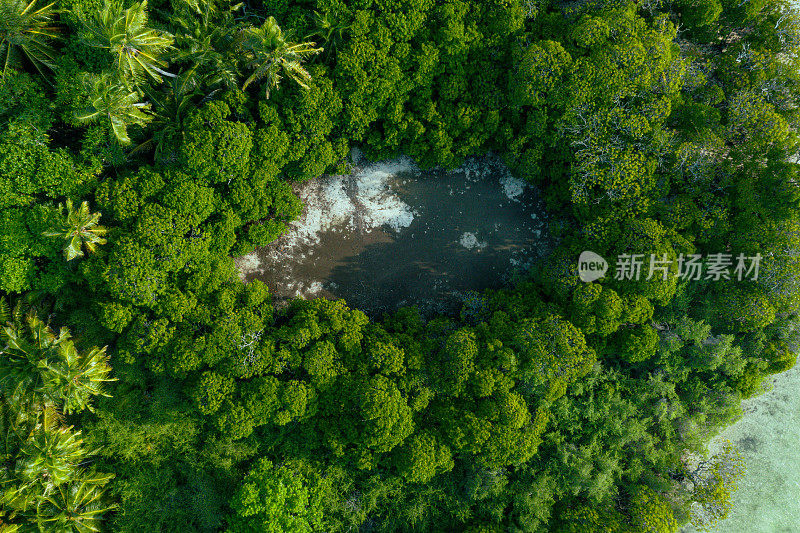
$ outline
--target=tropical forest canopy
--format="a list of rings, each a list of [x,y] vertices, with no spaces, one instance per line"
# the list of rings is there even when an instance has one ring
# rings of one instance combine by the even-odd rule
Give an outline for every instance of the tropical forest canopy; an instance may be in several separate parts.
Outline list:
[[[742,465],[734,448],[703,458],[706,440],[741,414],[740,400],[760,392],[763,378],[793,366],[798,348],[800,209],[797,166],[800,17],[785,0],[479,0],[256,0],[234,5],[223,0],[55,0],[0,0],[0,430],[0,531],[264,531],[671,532],[688,521],[705,528],[726,515]],[[373,160],[407,154],[424,167],[454,168],[468,156],[494,152],[545,195],[558,247],[514,287],[471,295],[456,316],[424,316],[413,307],[372,319],[343,301],[299,300],[276,312],[265,284],[240,282],[232,260],[276,239],[303,209],[291,186],[330,172],[345,172],[350,148],[359,147]],[[588,284],[578,280],[577,257],[587,249],[613,261],[619,254],[761,254],[759,279],[605,278]]]

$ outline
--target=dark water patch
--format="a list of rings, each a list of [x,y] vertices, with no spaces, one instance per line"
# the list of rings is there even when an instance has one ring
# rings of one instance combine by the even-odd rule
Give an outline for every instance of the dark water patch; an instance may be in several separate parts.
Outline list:
[[[294,297],[345,298],[349,305],[374,315],[415,304],[427,312],[456,310],[468,292],[501,287],[545,254],[551,245],[546,235],[543,204],[534,190],[513,177],[497,159],[487,157],[472,160],[456,171],[420,171],[408,163],[386,162],[361,168],[349,176],[325,177],[303,194],[307,207],[305,215],[285,237],[247,257],[238,259],[245,280],[260,279],[269,286],[279,306]]]

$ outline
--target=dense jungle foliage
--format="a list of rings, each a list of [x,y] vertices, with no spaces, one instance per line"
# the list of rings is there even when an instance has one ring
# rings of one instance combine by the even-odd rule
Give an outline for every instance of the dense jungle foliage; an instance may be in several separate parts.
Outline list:
[[[734,449],[700,460],[709,437],[741,415],[740,400],[760,392],[763,377],[792,367],[799,347],[800,193],[797,164],[800,15],[784,0],[254,0],[234,5],[222,0],[0,0],[0,430],[0,531],[266,531],[670,532],[688,521],[705,528],[726,515],[742,465]],[[273,241],[302,210],[291,184],[347,169],[348,151],[357,145],[373,160],[406,153],[425,167],[455,167],[467,157],[493,151],[545,195],[559,245],[551,256],[512,288],[473,295],[458,316],[424,316],[414,307],[371,319],[342,301],[299,301],[275,311],[266,285],[240,282],[232,259]],[[610,259],[620,254],[762,254],[759,279],[578,280],[577,254],[588,249]]]

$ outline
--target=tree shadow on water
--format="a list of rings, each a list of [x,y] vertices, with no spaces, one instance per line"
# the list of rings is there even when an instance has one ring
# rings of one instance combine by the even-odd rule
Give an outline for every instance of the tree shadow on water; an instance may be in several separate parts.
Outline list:
[[[345,298],[351,307],[360,309],[372,317],[394,311],[406,305],[418,305],[425,314],[455,312],[460,308],[462,297],[468,291],[502,287],[508,283],[511,269],[510,259],[513,251],[530,248],[533,242],[509,238],[487,239],[483,246],[468,249],[458,244],[457,235],[450,232],[430,238],[408,230],[400,234],[391,242],[368,245],[362,252],[344,259],[331,272],[324,284],[325,289],[336,297]]]

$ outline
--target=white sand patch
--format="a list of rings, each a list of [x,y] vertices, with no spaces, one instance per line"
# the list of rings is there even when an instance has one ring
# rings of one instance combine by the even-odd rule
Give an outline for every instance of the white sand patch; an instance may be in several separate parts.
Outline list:
[[[459,240],[459,244],[463,247],[470,250],[476,248],[480,249],[485,247],[488,243],[479,241],[477,237],[474,233],[468,232],[464,232],[461,236]]]
[[[506,195],[510,200],[519,201],[519,198],[523,193],[527,185],[525,181],[514,177],[509,173],[507,173],[500,178],[500,182]]]
[[[292,249],[301,244],[316,244],[319,240],[319,233],[329,229],[334,226],[344,224],[350,221],[355,210],[355,206],[348,196],[345,188],[345,184],[339,175],[320,179],[315,183],[311,184],[299,194],[306,206],[306,210],[301,218],[289,224],[289,230],[283,245]]]
[[[312,294],[316,294],[320,292],[323,288],[323,286],[322,282],[318,281],[313,281],[309,286],[308,288],[308,292]]]
[[[312,297],[316,295],[323,290],[324,287],[321,281],[316,280],[306,284],[300,282],[288,283],[287,286],[288,291],[295,297],[303,298],[311,296]]]
[[[521,196],[529,185],[525,180],[514,177],[503,163],[501,158],[491,153],[481,157],[473,157],[467,158],[462,166],[449,172],[451,173],[460,172],[464,174],[467,182],[477,182],[492,176],[500,174],[499,181],[503,189],[505,194],[510,200],[519,201]],[[468,184],[465,188],[469,188]]]
[[[493,163],[493,160],[487,160],[487,158],[468,158],[462,166],[450,172],[463,172],[467,182],[477,182],[482,180],[489,176],[495,171]]]
[[[248,254],[235,259],[235,263],[242,278],[254,272],[262,272],[261,261],[256,250]]]
[[[272,252],[284,255],[291,255],[301,245],[312,246],[319,243],[321,233],[331,231],[358,231],[366,233],[383,226],[399,231],[410,225],[414,218],[413,210],[397,196],[390,186],[398,174],[418,170],[410,158],[399,158],[391,161],[369,164],[349,175],[339,175],[325,176],[307,184],[298,194],[305,204],[304,214],[297,220],[289,224],[289,230],[279,242],[279,248]]]
[[[292,281],[285,284],[286,292],[294,297],[302,298],[313,295],[322,289],[322,283],[319,281],[313,281],[309,283],[306,283],[302,281]]]
[[[362,207],[361,219],[365,229],[371,229],[386,225],[396,231],[409,226],[414,218],[414,214],[410,207],[401,200],[389,186],[391,180],[400,173],[417,171],[416,167],[411,159],[403,157],[393,160],[369,165],[353,176],[356,189],[355,202]]]

